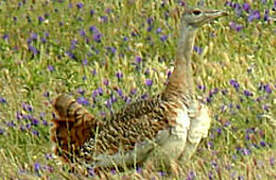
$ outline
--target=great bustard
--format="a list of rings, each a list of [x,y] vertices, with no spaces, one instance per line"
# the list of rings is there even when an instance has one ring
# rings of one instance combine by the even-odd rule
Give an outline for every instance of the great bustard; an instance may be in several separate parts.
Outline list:
[[[202,138],[207,136],[211,120],[208,114],[208,109],[200,101],[195,94],[192,69],[191,64],[191,57],[195,38],[198,28],[216,18],[227,15],[226,13],[218,10],[205,10],[197,8],[190,9],[186,8],[181,20],[180,35],[176,53],[174,70],[169,79],[168,84],[164,91],[154,97],[128,105],[105,121],[96,119],[72,98],[66,95],[62,95],[56,98],[53,104],[57,117],[52,120],[54,124],[51,130],[51,140],[56,143],[55,150],[56,154],[70,161],[75,160],[96,167],[106,167],[130,165],[136,163],[141,163],[149,159],[166,160],[168,159],[177,160],[189,159],[195,151],[197,146]]]

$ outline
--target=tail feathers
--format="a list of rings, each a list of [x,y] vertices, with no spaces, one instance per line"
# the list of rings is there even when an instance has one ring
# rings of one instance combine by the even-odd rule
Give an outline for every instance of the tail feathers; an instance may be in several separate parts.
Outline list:
[[[90,138],[94,135],[97,127],[101,125],[101,122],[96,120],[86,109],[79,104],[71,97],[67,95],[59,95],[55,100],[53,104],[54,110],[57,116],[57,117],[52,120],[53,124],[54,124],[50,131],[50,137],[52,141],[56,143],[54,148],[54,152],[58,155],[66,158],[70,154],[72,154],[78,150],[80,146],[81,146]]]

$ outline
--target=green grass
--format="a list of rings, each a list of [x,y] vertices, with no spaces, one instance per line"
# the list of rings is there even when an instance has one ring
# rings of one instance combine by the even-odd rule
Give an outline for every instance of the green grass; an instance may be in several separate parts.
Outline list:
[[[172,70],[178,34],[179,17],[176,10],[184,11],[177,1],[167,1],[163,7],[160,2],[122,0],[120,3],[114,0],[102,1],[82,1],[85,5],[78,9],[76,1],[72,1],[72,8],[66,0],[61,3],[57,1],[28,1],[24,2],[12,0],[0,2],[0,103],[0,177],[28,179],[49,178],[47,179],[76,178],[82,176],[68,172],[68,167],[62,164],[55,158],[47,157],[52,154],[49,136],[50,120],[52,116],[51,100],[60,93],[67,92],[77,98],[84,97],[89,103],[86,107],[92,113],[99,117],[119,109],[125,105],[125,99],[120,97],[116,90],[121,89],[124,96],[133,101],[141,96],[146,94],[150,96],[162,91],[167,78],[167,72]],[[193,63],[196,85],[205,86],[205,90],[198,89],[197,93],[211,101],[207,104],[212,112],[213,123],[208,138],[202,141],[196,154],[187,164],[174,165],[169,175],[161,177],[159,171],[149,165],[142,167],[142,173],[131,170],[108,174],[109,178],[119,179],[130,177],[140,179],[144,178],[207,179],[209,175],[214,179],[271,179],[276,177],[276,145],[275,141],[276,115],[276,41],[275,22],[263,20],[265,10],[269,9],[272,15],[273,0],[268,1],[264,4],[256,0],[250,4],[252,10],[260,10],[261,18],[248,22],[249,13],[242,10],[242,15],[238,16],[233,8],[224,5],[224,2],[206,1],[204,5],[214,8],[226,8],[230,15],[200,29],[195,44],[203,50],[201,54],[194,52]],[[90,26],[95,26],[101,34],[101,41],[97,43],[94,39],[98,32],[89,32]],[[231,21],[244,26],[239,32],[230,27]],[[104,95],[92,98],[93,92],[101,87]],[[112,96],[118,100],[109,109],[106,105]],[[146,79],[153,79],[153,85],[149,88],[145,84]],[[239,86],[236,90],[229,82],[234,79]],[[134,59],[139,56],[143,59],[138,65]],[[121,72],[123,76],[120,80],[116,76],[116,72]],[[133,88],[137,90],[136,94],[129,93]],[[74,54],[75,58],[68,56],[68,51]],[[38,21],[39,16],[44,18],[43,23]],[[81,29],[85,31],[84,38],[80,33]],[[109,80],[109,85],[104,85],[104,80]],[[33,47],[40,53],[29,50]],[[84,95],[80,94],[79,90],[84,90]],[[244,1],[235,1],[242,5]],[[156,33],[159,27],[163,31]],[[89,13],[94,9],[94,15]],[[249,91],[247,97],[244,91]],[[165,42],[160,39],[166,37]],[[152,23],[147,19],[152,18]]]

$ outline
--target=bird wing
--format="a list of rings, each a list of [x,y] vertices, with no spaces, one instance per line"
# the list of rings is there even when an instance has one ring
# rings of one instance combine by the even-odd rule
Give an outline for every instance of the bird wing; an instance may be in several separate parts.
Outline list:
[[[84,145],[81,149],[80,158],[82,159],[86,159],[87,162],[101,166],[121,165],[123,163],[130,164],[136,161],[142,161],[145,157],[156,145],[160,145],[165,142],[169,135],[169,129],[176,125],[175,118],[176,120],[177,112],[173,109],[178,109],[181,104],[165,101],[160,95],[153,98],[128,105],[128,106],[112,116],[106,123],[102,129],[100,129],[96,138],[92,138],[87,142]]]

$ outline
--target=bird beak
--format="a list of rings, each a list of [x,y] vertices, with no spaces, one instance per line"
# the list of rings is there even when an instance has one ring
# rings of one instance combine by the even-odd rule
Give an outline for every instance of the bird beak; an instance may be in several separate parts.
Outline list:
[[[206,15],[207,16],[208,16],[210,20],[215,19],[219,17],[226,16],[228,15],[228,13],[224,11],[214,10],[210,11],[209,11],[205,13]]]

